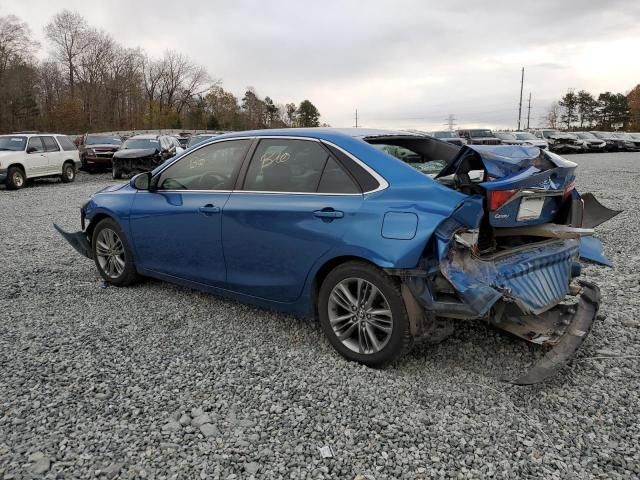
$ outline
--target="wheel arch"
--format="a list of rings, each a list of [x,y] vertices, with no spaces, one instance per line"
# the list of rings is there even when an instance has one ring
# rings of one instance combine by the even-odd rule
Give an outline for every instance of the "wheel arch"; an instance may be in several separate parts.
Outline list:
[[[16,163],[9,164],[7,167],[7,172],[10,168],[14,167],[19,168],[25,175],[26,178],[26,170],[23,164],[19,163],[16,162]]]

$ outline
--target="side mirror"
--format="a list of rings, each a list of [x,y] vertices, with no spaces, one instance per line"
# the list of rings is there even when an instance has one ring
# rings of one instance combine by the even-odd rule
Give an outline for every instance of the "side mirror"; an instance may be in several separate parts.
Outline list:
[[[152,172],[144,172],[133,177],[130,182],[131,185],[138,190],[147,191],[155,191],[155,187],[152,184]]]
[[[36,147],[32,146],[28,146],[26,152],[28,154],[33,153],[37,151]]]

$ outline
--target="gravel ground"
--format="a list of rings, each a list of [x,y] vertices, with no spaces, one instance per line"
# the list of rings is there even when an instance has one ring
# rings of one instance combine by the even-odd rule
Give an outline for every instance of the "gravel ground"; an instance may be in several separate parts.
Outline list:
[[[521,388],[500,382],[501,377],[514,377],[543,355],[543,351],[479,323],[460,324],[454,335],[439,346],[420,345],[398,365],[379,372],[343,360],[332,349],[315,324],[151,280],[131,288],[103,288],[93,263],[74,253],[51,226],[54,221],[71,230],[79,226],[78,208],[91,193],[112,181],[108,175],[80,175],[73,185],[45,180],[16,193],[0,189],[1,262],[0,267],[0,480],[45,476],[49,478],[437,478],[640,478],[640,370],[637,355],[640,349],[640,281],[639,214],[640,154],[578,155],[580,190],[594,192],[605,205],[626,211],[598,230],[617,269],[586,268],[586,277],[600,284],[604,299],[600,319],[575,361],[548,384]],[[318,447],[331,445],[335,457],[322,458]]]

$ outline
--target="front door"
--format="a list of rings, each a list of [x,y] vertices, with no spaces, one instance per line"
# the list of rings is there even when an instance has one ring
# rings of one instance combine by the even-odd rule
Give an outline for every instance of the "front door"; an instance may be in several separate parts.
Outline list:
[[[64,152],[60,148],[54,137],[50,136],[43,136],[42,139],[47,157],[47,172],[50,174],[58,174],[62,173],[62,164],[65,158]]]
[[[260,140],[248,168],[242,191],[233,191],[224,208],[222,221],[223,243],[227,268],[227,283],[229,289],[249,295],[282,302],[294,302],[301,293],[309,271],[319,258],[340,242],[351,221],[363,202],[363,196],[358,186],[350,176],[319,142],[308,140],[270,138]]]
[[[48,159],[44,144],[43,144],[41,136],[34,136],[29,138],[27,146],[24,164],[27,177],[32,177],[49,174]]]
[[[130,218],[132,237],[138,265],[149,271],[218,287],[226,279],[226,273],[221,234],[221,215],[251,140],[230,140],[204,146],[181,158],[154,176],[152,183],[156,190],[138,192],[133,201]]]

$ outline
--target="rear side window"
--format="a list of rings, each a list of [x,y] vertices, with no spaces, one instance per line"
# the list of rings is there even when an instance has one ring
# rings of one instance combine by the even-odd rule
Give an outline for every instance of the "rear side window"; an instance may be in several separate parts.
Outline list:
[[[64,151],[71,151],[78,150],[76,146],[68,137],[64,136],[57,136],[56,138]]]
[[[251,140],[233,140],[217,143],[200,148],[183,157],[161,173],[158,183],[158,189],[163,190],[231,190]]]
[[[45,150],[42,141],[41,137],[31,137],[29,140],[27,150],[30,153],[43,153]]]
[[[335,159],[329,157],[321,177],[317,192],[322,193],[342,193],[346,194],[361,193],[359,188],[348,174],[338,163]]]
[[[55,152],[60,150],[60,149],[57,143],[53,137],[49,136],[43,136],[42,140],[44,144],[46,153],[47,152]]]
[[[256,191],[316,193],[329,155],[319,143],[313,141],[285,139],[265,139],[260,141],[248,168],[243,190]]]

